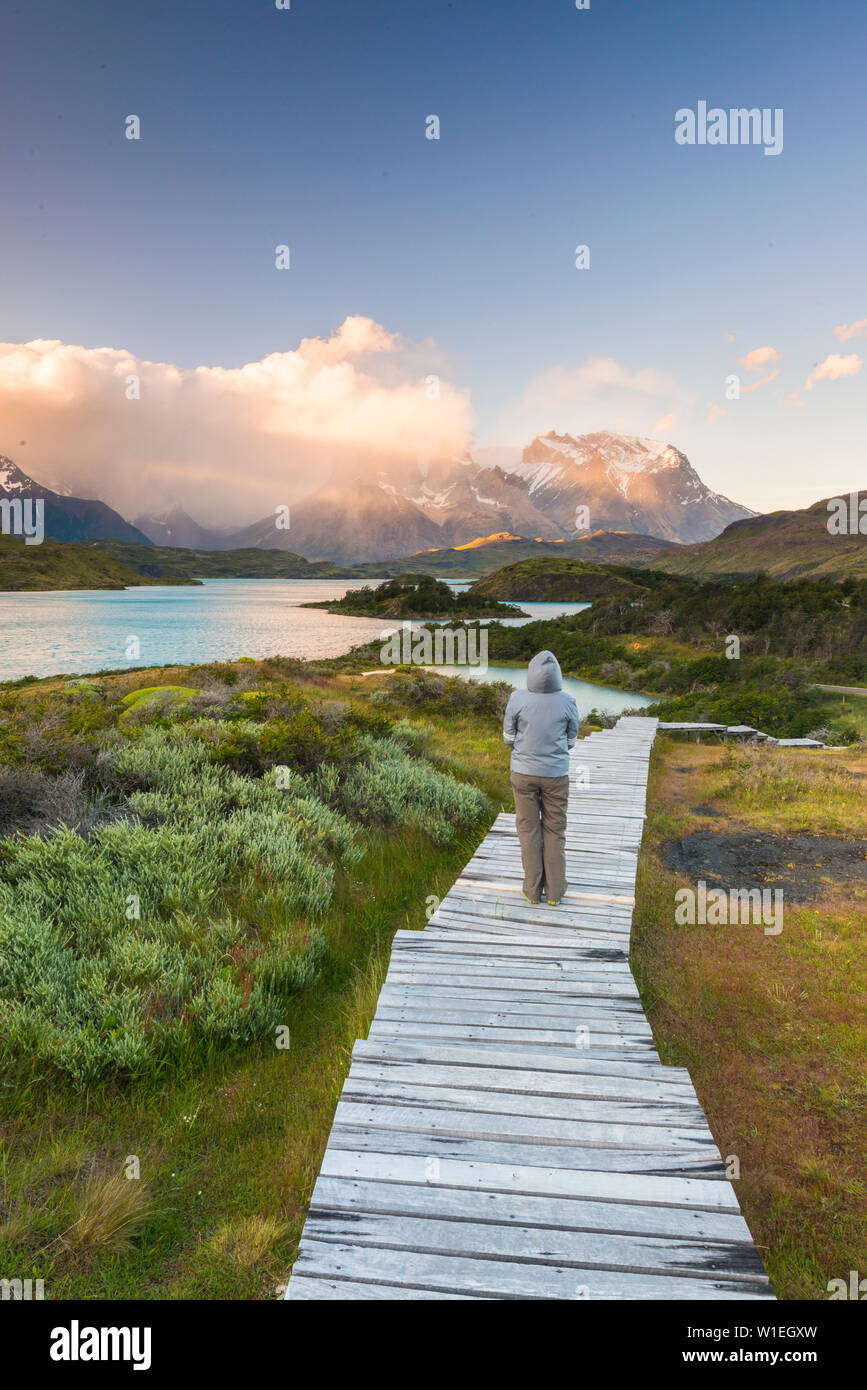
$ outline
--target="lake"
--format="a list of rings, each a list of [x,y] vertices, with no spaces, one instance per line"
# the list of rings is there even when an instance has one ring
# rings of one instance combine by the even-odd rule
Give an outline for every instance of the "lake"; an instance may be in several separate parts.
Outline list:
[[[653,702],[650,698],[635,692],[623,691],[564,676],[562,687],[574,696],[582,719],[592,709],[609,714],[618,714],[624,710],[642,708]],[[490,681],[506,681],[514,687],[524,688],[526,683],[526,668],[503,666],[489,664],[484,671],[471,667],[427,667],[445,676],[458,674],[467,679]]]
[[[338,656],[354,645],[380,637],[382,620],[347,617],[299,607],[303,603],[342,597],[350,586],[348,581],[271,579],[207,579],[200,586],[141,587],[118,591],[62,591],[0,594],[0,678],[9,680],[28,674],[88,673],[100,669],[231,660],[241,656],[261,657],[278,654],[314,659]],[[139,657],[127,659],[126,650],[131,636],[139,640]]]
[[[207,579],[199,586],[143,587],[117,591],[0,592],[0,680],[14,680],[26,675],[85,674],[103,669],[232,660],[242,656],[284,655],[316,660],[341,655],[358,644],[379,639],[386,625],[381,619],[349,617],[301,607],[303,603],[341,597],[359,582],[312,579]],[[574,693],[582,713],[593,707],[611,713],[649,703],[644,696],[567,679],[564,684]],[[529,618],[508,620],[509,625],[581,611],[587,604],[529,603],[521,605]],[[525,672],[521,668],[490,667],[487,678],[523,685]],[[449,673],[479,679],[474,668],[449,668]],[[138,641],[138,655],[127,656],[131,638]]]

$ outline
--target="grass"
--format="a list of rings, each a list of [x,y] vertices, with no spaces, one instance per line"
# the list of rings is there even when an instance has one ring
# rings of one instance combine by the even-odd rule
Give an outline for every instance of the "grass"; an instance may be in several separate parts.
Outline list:
[[[696,832],[759,830],[766,833],[811,832],[861,840],[865,832],[864,786],[853,773],[863,769],[864,749],[805,760],[779,750],[730,750],[658,740],[653,753],[645,838],[639,868],[631,961],[660,1053],[666,1062],[688,1067],[722,1155],[739,1158],[738,1198],[779,1298],[825,1299],[828,1281],[867,1268],[867,1086],[863,1067],[867,1044],[867,954],[864,941],[865,897],[863,888],[829,884],[819,901],[787,905],[783,933],[766,938],[760,926],[675,927],[674,892],[684,881],[664,869],[659,850],[666,840]],[[696,802],[717,812],[712,823],[687,808]]]
[[[485,814],[464,822],[449,839],[437,833],[436,819],[404,809],[383,824],[377,817],[355,829],[363,854],[334,859],[330,898],[316,921],[323,948],[314,981],[281,999],[282,1047],[274,1036],[216,1042],[206,1053],[163,1059],[127,1077],[112,1067],[82,1088],[60,1067],[35,1069],[11,1086],[6,1072],[0,1134],[0,1266],[12,1277],[44,1278],[47,1298],[269,1299],[278,1296],[289,1272],[354,1042],[370,1026],[395,929],[424,926],[426,899],[444,894],[480,839],[507,785],[497,719],[474,711],[455,712],[462,734],[449,760],[449,725],[441,713],[425,710],[424,726],[405,731],[402,744],[422,773],[415,798],[423,813],[425,785],[449,770],[494,798]],[[224,684],[231,704],[240,678],[253,690],[268,686],[266,664],[239,663],[216,672],[171,673],[197,687]],[[55,721],[67,694],[55,685],[52,695],[29,686],[14,696],[24,704],[24,723]],[[127,757],[195,728],[163,716],[127,737]],[[367,701],[364,682],[319,678],[302,688],[331,705]],[[106,698],[119,723],[129,678],[105,678]],[[387,716],[371,702],[370,720],[386,718],[397,728],[406,710],[390,695]],[[247,895],[247,919],[269,921],[261,900]],[[156,685],[155,673],[139,672],[138,686]],[[242,719],[226,721],[225,729],[244,728]],[[54,739],[70,736],[63,723]]]
[[[317,987],[292,998],[285,1013],[291,1045],[283,1051],[258,1041],[214,1058],[205,1071],[181,1076],[165,1075],[125,1091],[106,1086],[82,1096],[56,1087],[48,1099],[37,1096],[4,1125],[6,1165],[11,1190],[27,1167],[27,1155],[70,1143],[75,1154],[71,1163],[50,1163],[18,1180],[14,1210],[18,1239],[0,1239],[0,1264],[6,1269],[45,1278],[48,1297],[121,1298],[266,1298],[276,1296],[291,1264],[355,1038],[365,1035],[374,1012],[394,930],[422,926],[427,895],[444,895],[484,827],[448,848],[433,847],[422,831],[371,832],[368,852],[357,868],[342,878],[322,928],[329,948]],[[124,1252],[61,1241],[85,1192],[82,1175],[89,1166],[133,1192],[147,1181],[155,1204],[145,1214],[136,1239]],[[131,1155],[140,1161],[141,1180],[118,1177]]]

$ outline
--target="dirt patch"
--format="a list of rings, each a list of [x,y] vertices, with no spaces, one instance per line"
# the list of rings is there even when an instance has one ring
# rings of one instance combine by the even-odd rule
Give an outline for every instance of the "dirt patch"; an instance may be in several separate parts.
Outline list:
[[[780,887],[792,901],[812,901],[826,894],[829,887],[852,882],[867,882],[867,841],[849,841],[814,835],[777,836],[755,832],[742,832],[733,835],[696,833],[666,843],[659,849],[667,869],[687,875],[694,880],[703,879],[709,887],[725,888]]]

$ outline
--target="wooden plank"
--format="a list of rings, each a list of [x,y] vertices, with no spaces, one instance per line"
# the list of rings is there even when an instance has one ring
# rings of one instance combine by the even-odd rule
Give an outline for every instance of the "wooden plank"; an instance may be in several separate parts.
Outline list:
[[[406,1058],[394,1055],[396,1048],[375,1048],[361,1053],[357,1043],[353,1059],[353,1072],[360,1077],[379,1077],[386,1072],[397,1081],[428,1080],[427,1084],[457,1085],[490,1092],[519,1092],[542,1096],[650,1103],[658,1102],[695,1107],[698,1103],[693,1087],[669,1081],[664,1069],[652,1074],[642,1067],[640,1079],[618,1078],[616,1066],[613,1075],[604,1075],[592,1070],[559,1072],[521,1066],[525,1059],[521,1058],[518,1065],[484,1065],[477,1059],[475,1065],[412,1055]]]
[[[574,1230],[546,1227],[429,1217],[403,1213],[398,1216],[354,1210],[349,1214],[317,1205],[309,1210],[310,1234],[317,1240],[406,1251],[447,1254],[458,1258],[475,1257],[622,1272],[718,1279],[721,1274],[736,1281],[767,1286],[766,1277],[754,1250],[743,1244],[707,1241],[700,1244],[668,1235],[663,1238],[634,1234],[625,1235],[586,1230],[578,1242]]]
[[[500,1115],[534,1115],[549,1119],[559,1118],[613,1123],[624,1127],[645,1125],[691,1127],[706,1131],[706,1120],[701,1107],[674,1106],[659,1102],[613,1101],[575,1097],[554,1097],[526,1092],[515,1093],[499,1092],[494,1096],[488,1091],[448,1084],[425,1084],[423,1080],[399,1081],[391,1077],[387,1069],[383,1069],[383,1075],[373,1078],[349,1074],[341,1092],[341,1099],[415,1105],[454,1110],[488,1111]]]
[[[557,1166],[508,1164],[440,1156],[433,1181],[428,1155],[403,1155],[373,1150],[342,1150],[329,1146],[322,1162],[322,1175],[369,1179],[375,1173],[381,1180],[425,1184],[432,1189],[457,1188],[517,1194],[554,1196],[628,1204],[721,1211],[739,1216],[739,1209],[731,1184],[701,1177],[576,1169]]]
[[[576,1026],[567,1030],[508,1027],[458,1022],[434,1023],[403,1018],[393,1019],[376,1018],[371,1025],[369,1038],[417,1038],[469,1042],[499,1048],[503,1045],[513,1049],[519,1045],[537,1048],[563,1047],[596,1053],[598,1047],[620,1047],[641,1051],[652,1047],[652,1041],[624,1033],[613,1025],[604,1026],[606,1020],[589,1016],[576,1020]]]
[[[411,1005],[398,1000],[390,1002],[389,996],[382,998],[375,1017],[382,1021],[456,1023],[488,1027],[548,1028],[568,1032],[573,1046],[575,1041],[576,1020],[592,1016],[602,1030],[626,1033],[648,1041],[652,1037],[650,1027],[640,1015],[617,1011],[612,1015],[591,1007],[586,1012],[571,1002],[557,1013],[552,1004],[547,1012],[542,1014],[540,1004],[510,1006],[502,1004],[485,1008],[485,1000],[455,1000],[453,996],[418,994]]]
[[[356,1043],[353,1055],[368,1059],[430,1063],[449,1063],[474,1069],[518,1070],[533,1073],[533,1080],[540,1085],[546,1077],[551,1077],[557,1085],[564,1085],[569,1077],[581,1077],[622,1087],[635,1083],[642,1086],[662,1084],[674,1094],[695,1096],[687,1073],[658,1063],[651,1069],[643,1063],[597,1061],[578,1050],[506,1047],[500,1046],[495,1057],[483,1058],[475,1045],[444,1041],[379,1040],[372,1038]]]
[[[435,1290],[412,1288],[401,1285],[388,1285],[318,1276],[309,1277],[294,1271],[286,1293],[286,1299],[294,1301],[308,1301],[421,1300],[484,1301],[483,1296],[466,1293],[459,1294]]]
[[[531,1142],[501,1141],[427,1132],[420,1134],[406,1131],[344,1125],[334,1122],[329,1143],[330,1147],[419,1157],[429,1161],[451,1158],[502,1165],[534,1166],[548,1168],[561,1164],[573,1171],[583,1169],[606,1173],[690,1176],[725,1182],[725,1170],[716,1150],[709,1154],[707,1147],[686,1147],[665,1151],[639,1148],[611,1148],[600,1144],[560,1145]]]
[[[710,1131],[674,1125],[625,1125],[596,1118],[587,1120],[464,1109],[451,1110],[423,1105],[395,1104],[389,1100],[363,1101],[343,1096],[338,1105],[334,1122],[344,1125],[452,1137],[494,1140],[498,1142],[564,1144],[647,1150],[699,1150],[717,1152]]]
[[[747,1300],[769,1296],[765,1285],[725,1277],[705,1278],[617,1271],[531,1262],[515,1262],[494,1258],[462,1258],[449,1255],[385,1249],[319,1240],[311,1236],[305,1239],[299,1259],[299,1272],[306,1277],[318,1275],[347,1277],[427,1290],[526,1300],[572,1299],[580,1298],[599,1299],[702,1300],[706,1299]]]
[[[334,1211],[443,1216],[453,1219],[523,1225],[574,1231],[600,1231],[628,1236],[637,1235],[700,1242],[711,1240],[750,1248],[754,1247],[748,1227],[739,1214],[716,1210],[622,1202],[449,1187],[319,1175],[310,1208]]]

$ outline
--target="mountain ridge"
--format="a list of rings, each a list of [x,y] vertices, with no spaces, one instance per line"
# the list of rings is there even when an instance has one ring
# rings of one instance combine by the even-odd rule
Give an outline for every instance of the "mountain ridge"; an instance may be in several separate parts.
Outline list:
[[[757,514],[707,487],[681,451],[661,441],[604,432],[576,437],[549,432],[535,437],[513,468],[503,468],[498,461],[479,462],[469,454],[420,465],[406,462],[384,465],[372,476],[357,475],[324,484],[291,507],[289,528],[277,530],[273,515],[213,539],[213,549],[261,547],[290,550],[307,558],[351,565],[396,559],[412,554],[473,544],[481,537],[502,533],[548,541],[570,541],[585,533],[624,532],[682,544],[711,538],[732,521]],[[184,514],[184,524],[197,525]]]
[[[784,509],[735,521],[717,536],[699,545],[678,547],[656,557],[650,563],[651,568],[696,578],[747,577],[763,573],[775,579],[867,577],[867,534],[833,534],[828,528],[830,503],[837,499],[824,498],[803,509]],[[867,503],[867,489],[853,494]],[[842,501],[849,505],[849,495]]]
[[[97,499],[86,499],[55,491],[39,484],[8,457],[0,455],[0,500],[41,500],[45,503],[43,521],[45,537],[64,542],[86,542],[102,539],[120,539],[150,545],[150,539],[107,504]]]

